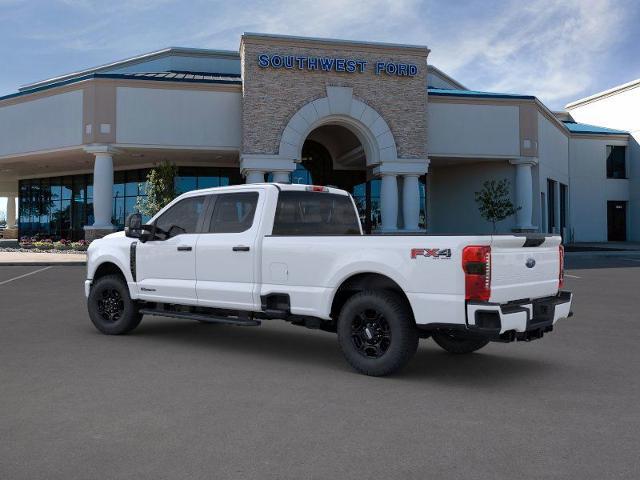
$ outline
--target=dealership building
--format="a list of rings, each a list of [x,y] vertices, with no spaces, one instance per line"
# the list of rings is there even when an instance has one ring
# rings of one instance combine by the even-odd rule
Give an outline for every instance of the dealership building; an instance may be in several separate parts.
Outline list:
[[[177,191],[248,182],[295,182],[337,186],[353,193],[366,232],[489,233],[493,227],[479,215],[474,195],[486,180],[508,179],[517,214],[499,223],[500,231],[536,231],[561,233],[568,242],[640,241],[640,81],[574,102],[564,112],[552,112],[534,96],[470,90],[428,62],[427,47],[246,33],[241,38],[239,51],[170,48],[23,86],[18,92],[0,98],[0,197],[8,197],[8,236],[45,236],[55,238],[95,238],[123,227],[124,219],[144,194],[147,171],[165,159],[178,166]]]

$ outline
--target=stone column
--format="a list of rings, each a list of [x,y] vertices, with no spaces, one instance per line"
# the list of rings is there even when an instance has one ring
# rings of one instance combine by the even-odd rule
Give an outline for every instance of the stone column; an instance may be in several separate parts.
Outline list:
[[[261,183],[265,182],[265,172],[273,172],[273,182],[278,183],[289,183],[289,173],[295,169],[294,159],[282,157],[278,155],[260,154],[242,154],[240,160],[240,166],[241,174],[246,177],[246,183]]]
[[[381,176],[381,200],[382,231],[386,232],[397,231],[398,207],[398,194],[397,175],[394,173],[383,173]]]
[[[515,194],[516,200],[516,208],[520,207],[516,214],[516,226],[514,230],[519,231],[532,231],[537,229],[532,223],[533,203],[533,185],[532,166],[537,164],[537,158],[531,157],[522,157],[510,161],[516,168]]]
[[[256,183],[263,183],[265,180],[265,171],[259,170],[246,170],[245,173],[246,182],[247,184]]]
[[[419,174],[408,174],[403,176],[404,181],[403,186],[403,211],[404,229],[408,231],[417,231],[418,229],[420,210],[420,201],[419,178]]]
[[[290,172],[288,171],[274,171],[273,174],[273,182],[276,183],[281,183],[286,184],[290,183]]]
[[[375,167],[373,173],[381,178],[381,200],[382,232],[397,231],[399,198],[397,176],[403,176],[402,203],[404,229],[414,231],[418,230],[420,206],[419,177],[427,172],[430,163],[428,159],[397,159],[390,161],[386,161]]]
[[[7,196],[7,208],[6,229],[12,229],[16,228],[16,220],[17,220],[15,196]]]
[[[85,151],[94,155],[93,192],[93,199],[94,221],[93,225],[85,226],[85,239],[90,240],[98,238],[112,232],[115,228],[112,223],[113,201],[113,157],[115,150],[109,146],[90,146],[85,148]]]

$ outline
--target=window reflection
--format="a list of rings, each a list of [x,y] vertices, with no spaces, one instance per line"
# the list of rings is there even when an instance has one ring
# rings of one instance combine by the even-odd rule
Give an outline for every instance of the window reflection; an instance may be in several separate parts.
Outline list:
[[[93,205],[93,174],[21,180],[19,186],[19,231],[21,236],[39,236],[44,238],[77,240],[84,238],[83,226],[94,224]],[[136,211],[138,199],[146,196],[148,169],[140,169],[114,172],[112,215],[112,222],[117,229],[122,229],[127,215]],[[212,187],[243,183],[238,168],[179,167],[176,185],[179,192]]]

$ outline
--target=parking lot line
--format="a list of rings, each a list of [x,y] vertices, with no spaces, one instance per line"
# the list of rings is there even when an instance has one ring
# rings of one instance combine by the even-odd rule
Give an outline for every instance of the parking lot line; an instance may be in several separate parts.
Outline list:
[[[53,267],[49,266],[42,268],[16,277],[14,277],[4,281],[0,282],[0,286],[19,279],[35,274],[49,269]]]
[[[582,277],[579,276],[568,274],[565,273],[566,278],[567,277],[574,278],[578,278],[578,279]]]

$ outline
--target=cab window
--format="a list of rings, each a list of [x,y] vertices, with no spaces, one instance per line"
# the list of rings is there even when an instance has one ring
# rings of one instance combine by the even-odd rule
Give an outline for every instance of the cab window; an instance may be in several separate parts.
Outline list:
[[[259,194],[256,192],[242,192],[238,193],[218,194],[214,198],[215,203],[208,230],[211,233],[239,233],[250,229],[253,223],[258,201]]]
[[[196,233],[199,221],[204,208],[205,196],[198,196],[196,197],[189,197],[182,200],[175,204],[162,214],[155,222],[156,227],[167,233],[171,237],[181,234],[185,234]]]
[[[317,192],[295,191],[284,191],[279,194],[272,235],[298,235],[302,236],[321,235],[357,235],[361,233],[359,219],[350,196]]]

